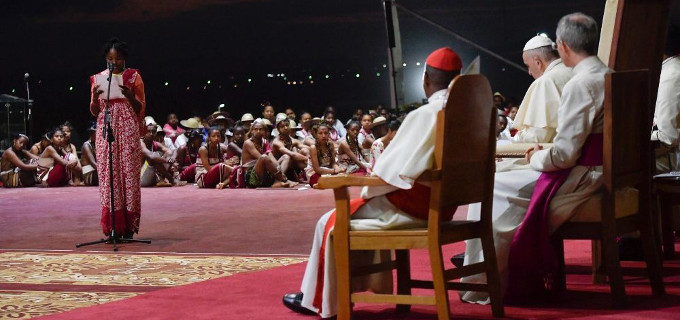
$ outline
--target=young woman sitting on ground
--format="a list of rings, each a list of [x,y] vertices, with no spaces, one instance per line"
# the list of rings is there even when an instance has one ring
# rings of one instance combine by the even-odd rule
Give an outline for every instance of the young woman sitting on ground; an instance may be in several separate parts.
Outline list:
[[[38,157],[32,154],[25,149],[29,142],[29,138],[25,135],[19,134],[14,136],[12,146],[4,151],[0,163],[0,179],[4,187],[12,188],[19,187],[29,187],[35,185],[37,178],[36,174],[37,168],[37,161]]]

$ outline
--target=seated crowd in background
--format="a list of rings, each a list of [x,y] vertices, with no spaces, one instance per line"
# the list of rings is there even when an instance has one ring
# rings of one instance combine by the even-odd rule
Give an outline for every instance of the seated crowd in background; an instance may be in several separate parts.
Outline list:
[[[299,112],[299,119],[294,109],[288,107],[284,113],[277,113],[271,103],[264,102],[260,118],[255,118],[252,113],[244,113],[236,122],[228,112],[215,112],[204,118],[198,116],[180,120],[175,113],[169,113],[164,124],[160,124],[151,116],[145,117],[146,133],[139,138],[142,149],[142,171],[140,177],[141,187],[157,187],[192,184],[200,188],[229,188],[290,187],[308,183],[313,186],[321,175],[334,174],[369,175],[375,162],[396,132],[405,114],[397,115],[380,105],[366,114],[363,109],[356,109],[349,120],[344,123],[336,117],[336,111],[331,105],[319,116],[314,118],[310,112]],[[79,149],[72,143],[71,134],[75,132],[71,123],[65,122],[41,136],[33,145],[27,135],[14,135],[11,147],[3,152],[0,183],[5,187],[26,187],[35,185],[44,187],[75,186],[98,186],[98,166],[107,164],[97,162],[95,138],[97,131],[96,123],[92,122],[87,130],[87,139]]]

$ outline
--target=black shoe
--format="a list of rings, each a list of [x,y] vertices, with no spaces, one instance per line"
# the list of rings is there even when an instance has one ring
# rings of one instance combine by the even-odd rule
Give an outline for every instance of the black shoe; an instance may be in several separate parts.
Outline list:
[[[284,305],[295,312],[307,315],[316,315],[317,313],[313,311],[302,306],[301,302],[303,298],[303,292],[298,292],[296,293],[290,293],[284,295],[282,300]]]
[[[451,259],[451,261],[456,268],[460,268],[463,267],[464,263],[465,252],[460,254],[454,255]]]
[[[127,231],[129,232],[125,232],[123,238],[126,239],[133,239],[134,235],[134,232],[132,231]]]

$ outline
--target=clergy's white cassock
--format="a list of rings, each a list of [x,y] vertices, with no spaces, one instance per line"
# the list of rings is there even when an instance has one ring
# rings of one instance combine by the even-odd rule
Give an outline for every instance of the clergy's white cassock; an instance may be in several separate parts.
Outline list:
[[[415,218],[397,208],[384,195],[399,189],[411,189],[417,178],[425,171],[432,168],[434,161],[434,147],[437,113],[444,107],[446,96],[446,89],[435,92],[429,98],[429,103],[409,113],[392,141],[384,151],[373,170],[373,174],[387,182],[390,186],[366,187],[362,189],[361,197],[370,200],[351,216],[350,226],[351,230],[372,230],[405,228],[427,226],[427,221]],[[323,270],[319,270],[320,251],[323,241],[326,223],[334,209],[322,216],[317,223],[311,252],[301,286],[303,294],[302,306],[319,313],[322,318],[333,317],[337,312],[337,294],[334,246],[331,235],[326,240]],[[381,293],[388,293],[392,291],[392,272],[387,272],[358,279],[353,279],[352,288],[356,291],[370,290]],[[352,252],[352,265],[366,264],[385,258],[374,252]],[[324,272],[322,291],[317,293],[318,272]],[[316,294],[322,294],[321,311],[313,305]]]
[[[521,103],[514,121],[513,126],[518,131],[513,138],[513,142],[532,143],[547,143],[553,141],[558,123],[558,110],[563,89],[566,84],[572,77],[572,70],[564,65],[559,58],[550,63],[541,77],[537,78],[529,87]]]
[[[673,147],[675,151],[657,158],[656,167],[658,172],[667,172],[673,170],[677,170],[677,149],[679,136],[680,110],[680,57],[677,55],[663,61],[661,72],[654,117],[654,124],[658,128],[652,131],[651,140],[657,140],[666,145]]]
[[[551,233],[565,221],[578,212],[578,207],[589,199],[601,186],[601,166],[592,167],[577,165],[583,144],[591,133],[601,133],[603,128],[604,76],[609,70],[597,57],[593,56],[583,60],[573,68],[573,77],[564,87],[557,119],[557,133],[551,148],[538,151],[533,155],[529,164],[522,169],[508,170],[498,165],[495,177],[493,208],[493,235],[503,292],[507,283],[507,266],[509,250],[516,230],[522,222],[527,210],[534,186],[541,173],[563,169],[572,168],[571,172],[550,203],[549,229]],[[465,265],[484,261],[480,239],[466,241]],[[487,293],[480,292],[460,291],[461,299],[468,302],[486,304],[490,302]],[[460,279],[463,283],[486,283],[485,273]],[[468,219],[479,220],[481,207],[478,203],[469,206]]]

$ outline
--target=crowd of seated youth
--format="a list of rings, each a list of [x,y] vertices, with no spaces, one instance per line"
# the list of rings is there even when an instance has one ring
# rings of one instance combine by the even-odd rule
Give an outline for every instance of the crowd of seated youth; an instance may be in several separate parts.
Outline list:
[[[403,117],[381,106],[367,113],[357,108],[347,122],[337,119],[333,106],[327,107],[322,115],[314,117],[308,112],[303,112],[298,116],[293,109],[287,108],[284,113],[276,113],[271,103],[265,102],[262,106],[261,116],[257,118],[247,112],[234,121],[228,112],[218,111],[204,118],[196,117],[181,120],[173,113],[169,114],[165,123],[161,125],[152,117],[145,117],[146,132],[140,139],[143,165],[140,177],[141,187],[158,187],[194,184],[201,189],[291,187],[307,184],[314,186],[321,175],[344,174],[369,175],[374,164],[396,133]],[[0,182],[5,187],[27,187],[94,186],[98,185],[97,165],[96,152],[97,125],[93,122],[88,129],[88,138],[79,149],[70,141],[74,127],[68,121],[41,136],[40,140],[31,145],[28,136],[20,134],[13,137],[12,144],[2,155]]]

